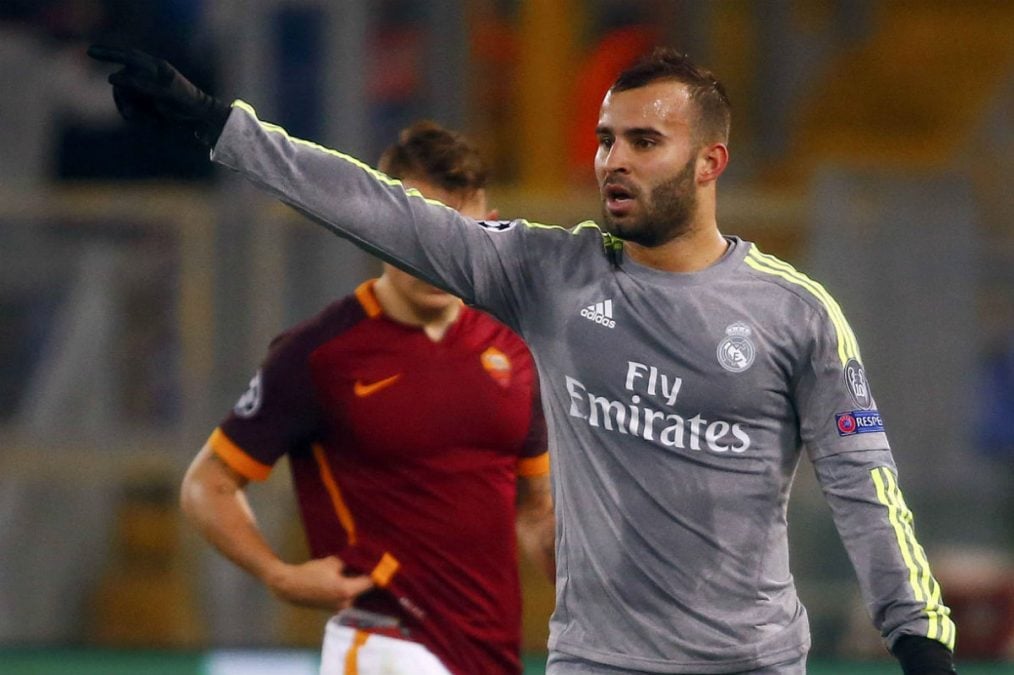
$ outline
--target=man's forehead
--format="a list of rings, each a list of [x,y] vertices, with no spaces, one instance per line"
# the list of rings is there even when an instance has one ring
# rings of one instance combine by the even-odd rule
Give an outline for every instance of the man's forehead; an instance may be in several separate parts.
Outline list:
[[[692,112],[689,88],[684,83],[671,80],[664,80],[651,83],[642,87],[621,91],[609,91],[604,98],[600,110],[599,125],[612,128],[629,127],[648,127],[673,124],[688,124]]]

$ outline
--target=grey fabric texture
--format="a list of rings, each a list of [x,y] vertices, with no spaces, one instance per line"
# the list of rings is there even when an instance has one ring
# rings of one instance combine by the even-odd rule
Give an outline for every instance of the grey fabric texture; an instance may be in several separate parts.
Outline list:
[[[354,159],[287,136],[281,129],[259,122],[248,105],[237,103],[213,154],[216,159],[341,236],[492,313],[524,337],[537,363],[548,427],[557,522],[556,608],[551,621],[550,650],[593,663],[645,672],[688,673],[743,672],[801,659],[810,647],[807,615],[797,596],[788,561],[786,508],[791,482],[802,452],[810,456],[857,574],[873,620],[889,644],[903,633],[926,635],[947,643],[954,635],[898,488],[893,460],[861,362],[858,345],[839,307],[822,287],[746,241],[729,236],[726,256],[705,270],[690,274],[671,274],[605,255],[616,242],[591,221],[568,229],[516,220],[480,224],[419,196]]]

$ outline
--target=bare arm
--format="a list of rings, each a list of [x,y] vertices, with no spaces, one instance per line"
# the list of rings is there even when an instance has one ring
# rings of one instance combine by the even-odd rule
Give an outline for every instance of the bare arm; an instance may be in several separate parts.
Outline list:
[[[518,495],[516,529],[521,547],[530,558],[546,575],[551,582],[555,582],[555,522],[549,474],[533,476],[519,476],[517,486]]]
[[[334,610],[348,606],[355,597],[373,586],[369,576],[346,577],[342,574],[344,566],[341,560],[334,556],[311,560],[301,564],[289,564],[280,559],[265,539],[257,524],[244,492],[247,479],[232,469],[214,453],[207,443],[192,462],[183,480],[181,491],[181,507],[186,516],[204,538],[227,558],[263,582],[276,596],[291,603]]]

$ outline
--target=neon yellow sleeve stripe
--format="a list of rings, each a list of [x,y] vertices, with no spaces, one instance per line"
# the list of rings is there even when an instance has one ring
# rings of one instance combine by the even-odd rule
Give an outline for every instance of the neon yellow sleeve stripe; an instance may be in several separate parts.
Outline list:
[[[544,224],[522,220],[521,222],[527,227],[534,229],[559,230],[566,230],[568,229],[560,225]]]
[[[801,282],[805,282],[814,294],[823,301],[832,317],[837,317],[839,323],[838,327],[843,330],[846,341],[846,350],[849,356],[860,360],[860,352],[857,340],[838,303],[822,285],[797,270],[788,263],[779,259],[774,256],[760,252],[756,247],[751,247],[751,252],[755,254],[756,259],[765,261],[773,268],[783,270]]]
[[[401,182],[388,176],[353,157],[340,152],[303,139],[291,137],[285,129],[274,124],[259,119],[253,107],[241,100],[236,100],[232,105],[245,111],[253,117],[262,128],[269,132],[279,134],[295,144],[303,145],[324,153],[338,157],[366,171],[382,182],[391,185],[401,185]]]
[[[284,128],[259,119],[253,107],[241,100],[236,100],[232,105],[242,109],[252,116],[262,128],[269,132],[279,134],[295,144],[302,145],[323,153],[337,157],[363,170],[379,181],[387,185],[403,187],[407,195],[419,198],[431,204],[451,208],[441,202],[424,197],[417,189],[404,187],[401,181],[391,177],[361,161],[351,156],[306,140],[290,136]]]
[[[950,609],[942,604],[939,585],[933,577],[924,551],[915,538],[912,525],[913,517],[905,503],[893,472],[883,466],[871,469],[871,476],[876,489],[877,498],[887,509],[889,522],[894,530],[898,546],[909,572],[909,583],[916,600],[924,603],[928,624],[926,637],[939,641],[953,651],[955,640],[955,628],[950,616]]]
[[[599,231],[603,237],[612,237],[612,235],[602,231],[598,224],[593,221],[584,221],[571,228],[558,225],[546,224],[539,223],[522,220],[521,222],[527,227],[534,229],[559,230],[570,232],[572,234],[577,234],[582,230],[591,228]]]
[[[834,326],[838,340],[838,353],[843,367],[850,358],[861,360],[856,339],[839,305],[827,291],[820,284],[799,272],[789,264],[774,257],[761,252],[752,244],[744,261],[758,271],[777,276],[807,290],[823,304]]]
[[[402,182],[385,174],[354,157],[310,141],[290,136],[285,129],[277,125],[259,119],[254,108],[244,101],[237,99],[232,105],[243,110],[255,119],[258,125],[268,132],[278,134],[295,144],[305,146],[319,152],[337,157],[359,168],[386,185],[403,187],[407,195],[421,199],[428,203],[451,209],[446,205],[439,201],[427,198],[414,188],[405,188]],[[548,225],[521,220],[526,227],[536,229],[550,229],[569,230],[559,225]],[[570,230],[572,234],[589,227],[597,229],[601,232],[599,225],[593,221],[585,221]],[[602,231],[602,236],[608,240],[610,246],[616,246],[619,240],[608,233]]]
[[[567,228],[557,225],[548,225],[526,221],[522,221],[525,226],[532,229],[555,230],[563,230],[575,235],[586,229],[594,229],[601,235],[603,245],[606,250],[620,250],[623,246],[623,240],[608,232],[602,230],[596,222],[590,221],[584,221],[571,228]]]

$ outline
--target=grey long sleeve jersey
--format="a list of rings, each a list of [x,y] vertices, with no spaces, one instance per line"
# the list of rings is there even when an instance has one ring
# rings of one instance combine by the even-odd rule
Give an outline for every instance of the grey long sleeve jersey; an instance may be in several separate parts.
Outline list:
[[[606,251],[623,245],[589,221],[569,229],[519,221],[478,223],[416,193],[353,158],[289,136],[281,128],[258,121],[251,107],[237,100],[212,157],[359,246],[495,315],[526,339],[537,363],[549,432],[557,527],[556,608],[551,621],[550,648],[589,661],[650,672],[729,673],[775,664],[806,653],[809,629],[789,571],[786,518],[789,488],[803,448],[809,454],[873,620],[889,645],[903,634],[923,635],[952,647],[955,632],[901,496],[887,439],[864,373],[856,340],[837,303],[815,282],[746,241],[730,236],[728,253],[710,268],[691,274],[664,273],[626,260],[614,265]]]

